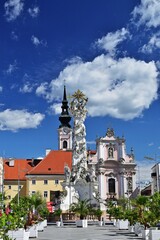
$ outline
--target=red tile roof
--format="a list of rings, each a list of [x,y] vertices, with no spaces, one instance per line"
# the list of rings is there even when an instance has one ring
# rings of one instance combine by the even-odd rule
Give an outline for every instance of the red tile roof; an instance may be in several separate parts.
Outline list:
[[[31,165],[32,160],[20,159],[14,159],[13,161],[12,159],[13,166],[9,166],[9,160],[4,160],[4,179],[7,180],[17,180],[17,179],[21,180],[25,180],[25,176],[27,172],[31,170],[33,167]]]
[[[36,166],[27,173],[30,175],[40,175],[45,174],[43,175],[58,174],[64,174],[64,166],[67,164],[71,169],[72,161],[72,152],[70,151],[64,151],[56,150],[58,151],[52,150],[51,150],[45,158]]]
[[[64,174],[64,166],[67,164],[71,169],[72,163],[72,152],[70,151],[51,150],[47,156],[43,159],[41,161],[35,160],[35,162],[39,163],[35,166],[32,166],[32,160],[22,159],[14,159],[13,166],[9,166],[9,160],[5,160],[4,163],[4,179],[7,180],[25,180],[26,178],[26,174],[33,175],[42,175]]]

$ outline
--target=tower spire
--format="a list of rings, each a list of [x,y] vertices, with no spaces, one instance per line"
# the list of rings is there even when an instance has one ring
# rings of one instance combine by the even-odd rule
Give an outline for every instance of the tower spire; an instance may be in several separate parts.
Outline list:
[[[59,127],[59,128],[63,127],[67,127],[71,128],[71,125],[69,123],[71,119],[71,116],[69,115],[68,108],[69,108],[68,103],[66,91],[66,87],[64,84],[64,88],[63,97],[61,108],[62,108],[61,116],[60,114],[59,120],[61,123]]]

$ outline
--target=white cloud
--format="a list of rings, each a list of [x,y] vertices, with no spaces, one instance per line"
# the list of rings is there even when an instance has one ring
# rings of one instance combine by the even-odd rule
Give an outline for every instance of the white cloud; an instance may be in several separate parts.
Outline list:
[[[152,142],[147,145],[150,147],[154,145],[155,144]]]
[[[24,5],[23,0],[7,0],[4,5],[5,10],[5,14],[7,21],[13,21],[20,15],[23,10]]]
[[[136,24],[139,26],[141,25],[145,25],[150,28],[151,27],[156,27],[160,26],[160,1],[158,0],[141,0],[141,4],[140,5],[135,7],[132,13],[133,13],[133,20],[136,20]]]
[[[32,113],[28,112],[25,110],[16,110],[6,109],[5,111],[1,112],[0,113],[0,130],[9,130],[15,132],[21,129],[37,128],[37,126],[41,123],[45,116],[43,114],[39,113]]]
[[[13,64],[9,64],[9,65],[6,71],[4,71],[8,74],[11,74],[16,70],[18,69],[17,65],[17,61],[15,59]]]
[[[47,95],[48,84],[49,83],[45,82],[43,83],[39,86],[37,87],[36,91],[36,95],[39,96],[43,96],[45,98],[47,98],[46,94]]]
[[[1,85],[0,87],[0,92],[2,92],[3,91],[3,87]]]
[[[137,180],[138,184],[140,182],[141,184],[141,188],[145,185],[151,181],[151,169],[155,163],[154,162],[154,161],[151,162],[145,161],[138,163],[137,174]]]
[[[66,79],[67,89],[72,89],[72,95],[77,89],[81,89],[86,94],[89,99],[87,107],[88,107],[88,112],[90,116],[102,116],[109,115],[116,118],[128,120],[142,115],[143,110],[149,108],[150,104],[157,98],[158,82],[157,77],[158,73],[154,62],[147,63],[133,58],[123,58],[116,60],[107,55],[102,55],[97,57],[91,62],[80,63],[69,65],[59,74],[58,78],[51,81],[50,85],[42,84],[38,87],[36,92],[39,96],[41,95],[49,101],[58,100],[62,99],[61,93],[64,79]],[[57,109],[57,105],[55,105],[55,109]]]
[[[51,113],[60,114],[62,110],[61,107],[61,103],[56,103],[50,106],[50,111]]]
[[[24,86],[20,88],[20,92],[23,93],[31,93],[33,89],[33,85],[32,85],[28,82],[27,82],[23,85]]]
[[[117,30],[117,31],[113,33],[113,32],[108,33],[108,34],[100,39],[98,39],[95,45],[105,50],[111,54],[112,56],[115,53],[117,45],[121,43],[123,41],[128,37],[130,36],[129,31],[124,28],[120,29],[122,30]]]
[[[40,45],[47,46],[47,42],[43,40],[39,40],[36,36],[32,35],[31,40],[32,42],[36,47]]]
[[[143,46],[141,46],[143,47],[139,50],[144,53],[149,53],[149,54],[153,52],[155,50],[160,49],[160,32],[157,33],[151,37],[148,43]]]
[[[28,11],[31,17],[35,18],[36,17],[39,15],[40,10],[38,6],[34,6],[36,7],[30,8],[29,7]]]
[[[18,36],[13,30],[11,33],[11,39],[15,40],[16,42],[18,40]]]
[[[87,141],[86,143],[89,145],[95,145],[97,143],[94,141]]]

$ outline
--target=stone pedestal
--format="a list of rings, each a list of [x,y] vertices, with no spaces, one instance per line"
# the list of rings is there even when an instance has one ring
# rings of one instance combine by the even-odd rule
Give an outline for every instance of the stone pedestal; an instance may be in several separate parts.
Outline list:
[[[71,204],[79,201],[78,200],[78,199],[85,200],[85,199],[89,199],[91,204],[96,205],[98,204],[97,198],[98,196],[98,182],[87,182],[83,179],[79,179],[74,183],[62,183],[63,188],[66,190],[67,195],[64,197],[60,206],[63,211],[69,210],[70,203]]]

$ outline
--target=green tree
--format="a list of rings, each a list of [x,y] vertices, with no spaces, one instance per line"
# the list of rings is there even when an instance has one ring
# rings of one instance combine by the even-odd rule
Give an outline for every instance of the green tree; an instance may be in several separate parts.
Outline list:
[[[90,200],[89,199],[81,200],[79,198],[77,203],[72,203],[70,207],[70,211],[76,213],[78,216],[79,214],[80,219],[86,219],[86,218],[89,213],[90,204]]]
[[[137,210],[138,216],[137,220],[139,220],[137,221],[144,225],[145,229],[150,226],[152,222],[154,217],[154,213],[151,211],[150,210],[150,198],[146,196],[138,196],[133,202],[133,208],[134,206]]]

